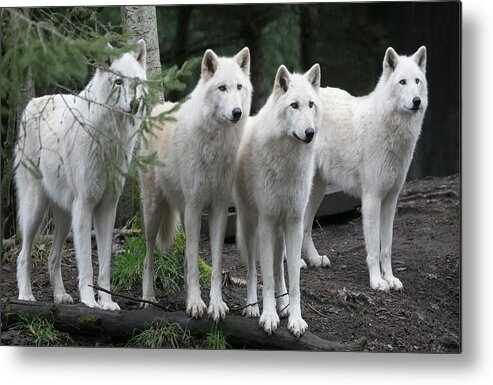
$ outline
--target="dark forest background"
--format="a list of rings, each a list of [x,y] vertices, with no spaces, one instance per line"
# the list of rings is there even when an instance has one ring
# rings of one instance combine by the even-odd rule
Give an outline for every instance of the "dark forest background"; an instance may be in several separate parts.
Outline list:
[[[417,149],[407,179],[415,179],[430,175],[439,176],[454,174],[460,172],[461,72],[461,5],[458,1],[438,2],[327,3],[303,4],[210,5],[157,6],[157,23],[161,63],[164,72],[193,58],[201,58],[206,49],[211,48],[220,55],[229,56],[248,45],[251,53],[251,73],[254,89],[252,113],[258,111],[270,93],[277,68],[283,63],[292,71],[306,71],[316,62],[320,63],[322,71],[322,85],[343,88],[355,96],[365,95],[374,89],[382,70],[382,61],[386,48],[391,46],[400,54],[412,55],[422,44],[428,48],[427,73],[429,89],[429,104]],[[106,25],[121,26],[121,7],[91,8],[91,15],[84,20],[84,12],[77,12],[78,22],[91,28]],[[15,231],[15,196],[12,184],[3,174],[2,181],[3,198],[4,237],[10,237]],[[167,99],[175,101],[187,95],[195,85],[199,76],[198,64],[193,70],[193,76],[183,79],[188,87],[181,91],[164,91]],[[129,183],[130,199],[123,197],[121,203],[127,213],[120,221],[128,220],[128,214],[138,210],[138,202],[131,196],[137,191],[135,180]],[[75,90],[83,88],[89,79],[66,78],[65,87]],[[36,96],[55,93],[55,89],[35,83]],[[2,129],[7,126],[7,117],[13,113],[2,100]],[[56,8],[57,13],[67,14],[72,8]],[[32,8],[31,15],[39,14],[41,10]],[[47,66],[46,73],[58,69]],[[9,28],[2,24],[2,31]],[[54,8],[43,12],[55,12]]]
[[[414,179],[430,175],[441,176],[460,172],[460,114],[461,110],[460,75],[461,14],[460,3],[454,2],[410,2],[295,4],[177,6],[157,6],[158,35],[160,40],[161,63],[165,68],[203,54],[208,47],[223,55],[232,55],[246,45],[250,48],[252,56],[252,82],[254,86],[253,113],[260,108],[271,91],[274,77],[279,64],[285,64],[290,70],[305,71],[316,61],[322,66],[322,86],[340,87],[357,96],[372,92],[381,73],[383,56],[387,47],[392,46],[398,53],[409,55],[422,45],[428,48],[427,74],[429,89],[429,103],[420,140],[407,179]],[[100,16],[113,19],[113,23],[118,23],[119,10],[103,9]],[[188,93],[198,78],[198,70],[197,77],[189,79]],[[170,98],[178,98],[184,95],[174,93]]]

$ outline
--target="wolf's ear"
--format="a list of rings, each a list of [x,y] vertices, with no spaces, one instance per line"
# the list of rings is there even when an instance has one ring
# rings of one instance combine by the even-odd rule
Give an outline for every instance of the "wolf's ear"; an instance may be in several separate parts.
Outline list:
[[[423,73],[427,72],[426,71],[427,51],[425,46],[422,46],[414,53],[413,58]]]
[[[251,75],[250,74],[250,52],[248,47],[244,47],[239,53],[235,55],[235,59],[240,67],[247,76]]]
[[[140,39],[137,43],[137,49],[134,53],[134,56],[143,69],[146,70],[146,45],[144,40]]]
[[[395,69],[398,63],[399,57],[395,50],[391,47],[388,47],[386,51],[383,62],[383,71],[387,76],[391,74]]]
[[[213,76],[217,69],[218,63],[218,58],[216,54],[210,49],[208,49],[205,53],[203,57],[201,70],[202,74],[202,76],[206,82],[208,80]]]
[[[311,84],[317,93],[319,89],[321,81],[321,72],[320,65],[317,63],[310,68],[311,69],[304,74],[307,79]]]
[[[287,92],[289,86],[290,78],[290,74],[286,67],[283,65],[281,65],[278,70],[275,78],[274,89],[275,92],[283,93]]]
[[[111,67],[113,61],[111,57],[108,57],[105,62],[105,64],[109,67],[107,68]],[[112,49],[113,49],[113,47],[108,41],[107,43],[107,48]]]

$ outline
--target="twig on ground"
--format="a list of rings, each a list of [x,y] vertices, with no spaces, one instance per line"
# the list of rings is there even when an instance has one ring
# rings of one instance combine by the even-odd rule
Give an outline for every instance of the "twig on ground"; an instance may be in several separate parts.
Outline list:
[[[410,195],[401,196],[399,199],[399,202],[405,202],[420,199],[446,198],[459,199],[459,196],[455,191],[451,190],[446,190],[442,191],[435,191],[427,193],[418,192],[414,194]]]
[[[325,318],[329,318],[330,317],[322,313],[315,308],[308,302],[305,304],[312,310],[319,315]]]
[[[244,309],[250,306],[253,306],[262,303],[262,300],[260,300],[254,303],[247,304],[244,306],[238,307],[234,307],[229,310],[233,311],[239,311]],[[275,297],[276,299],[284,296],[288,295],[288,292],[281,294]]]
[[[113,296],[115,296],[130,300],[136,302],[141,303],[145,303],[153,305],[157,307],[168,311],[170,310],[168,306],[163,306],[156,302],[137,298],[130,296],[113,292],[109,290],[100,287],[96,285],[88,285],[91,287],[95,289],[96,290],[104,292]]]

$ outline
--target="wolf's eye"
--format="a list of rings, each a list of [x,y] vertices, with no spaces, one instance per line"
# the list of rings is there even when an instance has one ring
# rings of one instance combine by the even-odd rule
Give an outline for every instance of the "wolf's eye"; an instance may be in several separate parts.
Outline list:
[[[406,81],[407,80],[404,79],[400,80],[399,84],[400,83],[402,85],[406,85]]]
[[[222,85],[217,88],[221,91],[225,91],[226,90],[226,86],[224,85]]]
[[[419,84],[420,83],[420,79],[416,78],[415,80],[416,84]]]
[[[298,103],[294,102],[293,104],[292,102],[290,106],[295,109],[298,109],[299,107]]]
[[[118,78],[120,79],[116,79],[115,82],[116,85],[122,85],[123,82],[122,79]]]
[[[309,103],[309,107],[312,108],[314,104],[311,100]]]
[[[240,84],[238,84],[237,87],[238,90],[241,90],[242,89],[242,85]]]

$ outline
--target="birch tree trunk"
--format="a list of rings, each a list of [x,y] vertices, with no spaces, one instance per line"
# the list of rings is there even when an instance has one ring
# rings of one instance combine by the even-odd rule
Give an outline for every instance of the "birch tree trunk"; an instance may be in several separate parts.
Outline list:
[[[147,75],[148,79],[155,79],[161,77],[161,68],[159,44],[157,31],[156,6],[121,6],[121,20],[122,24],[130,33],[130,42],[135,43],[142,38],[146,44],[146,57]],[[136,181],[132,179],[127,181],[125,184],[124,190],[120,198],[115,226],[121,226],[131,219],[138,210],[139,204],[133,197],[138,189]],[[152,92],[156,94],[156,103],[164,102],[164,93],[161,87],[152,87]]]
[[[121,6],[121,16],[122,24],[126,26],[131,33],[130,42],[135,43],[141,39],[145,40],[147,53],[147,72],[148,78],[159,76],[161,73],[161,67],[159,45],[157,30],[156,7],[154,6]],[[159,93],[159,100],[164,102],[164,96],[162,90]]]

